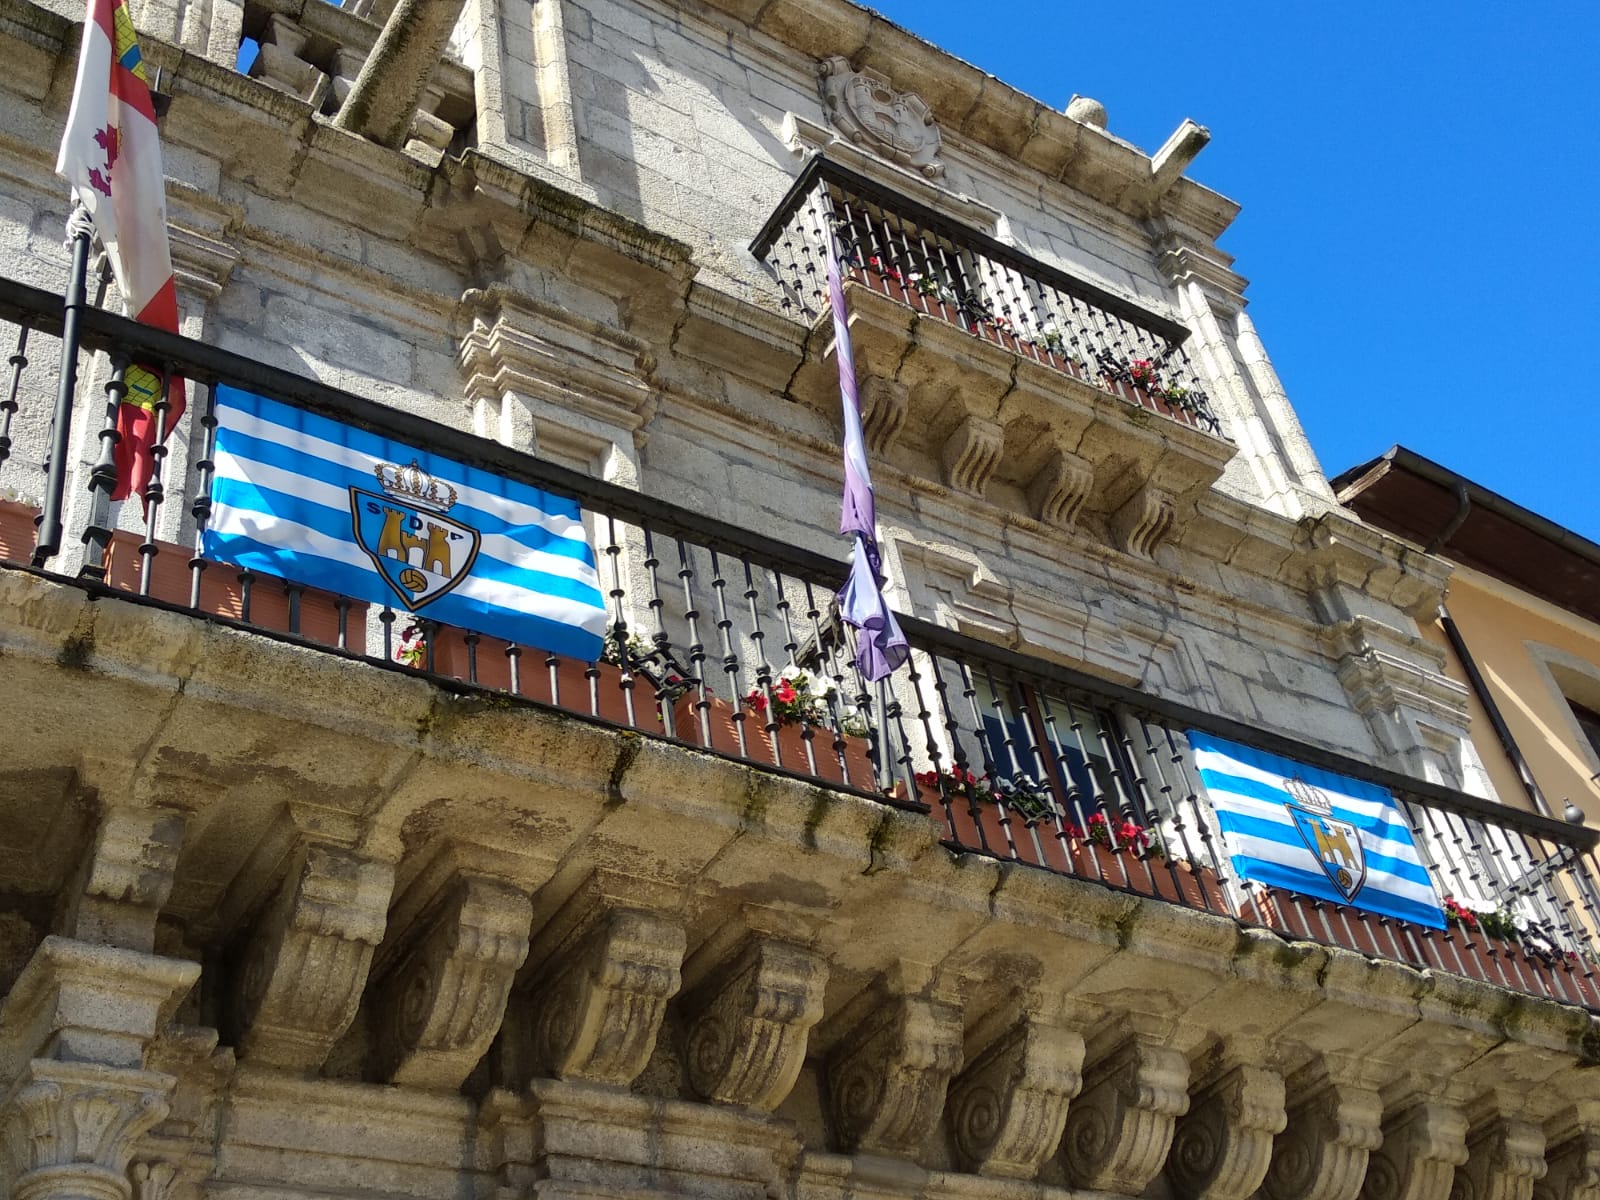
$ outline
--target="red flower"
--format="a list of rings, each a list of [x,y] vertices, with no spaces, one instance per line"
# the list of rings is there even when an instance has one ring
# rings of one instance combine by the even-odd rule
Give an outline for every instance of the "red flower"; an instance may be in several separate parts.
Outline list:
[[[780,679],[773,690],[775,699],[780,703],[787,704],[793,703],[797,697],[797,693],[788,680]]]
[[[766,698],[759,689],[753,689],[746,698],[748,706],[757,712],[765,712],[767,706],[767,702]]]

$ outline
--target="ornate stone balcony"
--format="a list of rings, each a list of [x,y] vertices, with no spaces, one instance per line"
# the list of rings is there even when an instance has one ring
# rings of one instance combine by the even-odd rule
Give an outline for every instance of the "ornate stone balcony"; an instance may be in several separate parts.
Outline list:
[[[781,282],[785,308],[812,323],[806,367],[789,387],[791,394],[824,411],[837,410],[831,327],[824,285],[824,238],[833,237],[842,261],[868,439],[875,454],[932,465],[949,487],[981,498],[996,481],[1019,488],[1040,520],[1069,526],[1089,512],[1102,517],[1121,549],[1147,556],[1192,514],[1195,502],[1234,455],[1188,356],[1184,326],[1035,260],[999,241],[820,156],[809,163],[751,247]]]
[[[617,608],[611,662],[584,664],[444,628],[424,628],[416,666],[395,661],[394,622],[350,602],[235,572],[91,522],[82,577],[27,566],[32,522],[0,523],[0,650],[6,670],[0,794],[6,996],[0,1007],[8,1181],[22,1197],[261,1191],[455,1197],[461,1188],[802,1198],[915,1194],[976,1200],[1072,1191],[1131,1196],[1281,1197],[1587,1195],[1600,1147],[1589,833],[1495,806],[910,620],[914,664],[885,695],[860,684],[827,604],[841,565],[253,362],[87,312],[90,345],[170,366],[198,385],[227,379],[577,495],[596,520]],[[1206,729],[1394,787],[1448,889],[1484,886],[1528,914],[1537,938],[1491,946],[1461,929],[1427,933],[1231,880],[1184,746],[1186,728]],[[8,284],[0,308],[35,331],[10,365],[21,382],[48,339],[52,298]],[[790,660],[833,687],[796,723],[776,720],[777,674]],[[1159,829],[1167,854],[1073,837],[1096,813]],[[988,776],[989,801],[916,776],[946,766]]]

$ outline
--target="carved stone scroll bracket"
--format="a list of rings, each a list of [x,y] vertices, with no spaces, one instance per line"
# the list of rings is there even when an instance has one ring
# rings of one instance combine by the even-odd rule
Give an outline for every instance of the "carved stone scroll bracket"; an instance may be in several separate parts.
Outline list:
[[[376,945],[383,939],[394,868],[335,848],[311,846],[299,850],[282,885],[255,923],[242,956],[232,1008],[240,1056],[258,1065],[304,1070],[318,1069],[355,1016]]]
[[[1067,1120],[1069,1104],[1080,1089],[1085,1048],[1082,1034],[1045,1020],[1023,1016],[970,1056],[969,1064],[951,1086],[948,1123],[958,1162],[967,1170],[982,1175],[1016,1179],[1034,1179],[1058,1146]]]
[[[886,77],[872,70],[855,70],[844,56],[833,56],[820,62],[824,103],[832,123],[849,141],[873,151],[891,161],[910,167],[931,179],[941,178],[945,169],[938,159],[943,144],[939,129],[927,104],[915,93],[896,91]]]
[[[819,953],[781,940],[754,935],[688,999],[687,1009],[693,1014],[688,1028],[687,1059],[689,1082],[702,1098],[720,1103],[742,1105],[769,1112],[775,1110],[791,1091],[803,1065],[810,1030],[821,1017],[829,966]]]
[[[1000,460],[1004,439],[1004,429],[999,423],[986,419],[968,415],[946,441],[940,454],[946,481],[952,487],[974,496],[982,496]]]
[[[1240,1064],[1194,1094],[1189,1111],[1177,1124],[1167,1172],[1179,1194],[1199,1200],[1246,1200],[1255,1194],[1267,1172],[1272,1157],[1274,1136],[1286,1129],[1285,1090],[1282,1078],[1269,1070]]]
[[[1142,1041],[1136,1035],[1121,1042],[1088,1067],[1082,1094],[1073,1102],[1061,1146],[1068,1175],[1074,1186],[1140,1196],[1162,1168],[1173,1140],[1175,1120],[1188,1110],[1188,1062],[1181,1051]]]
[[[1467,1137],[1467,1161],[1455,1171],[1450,1200],[1532,1200],[1535,1186],[1547,1174],[1545,1134],[1539,1126],[1528,1121],[1492,1113],[1487,1119],[1474,1124]]]
[[[1441,1101],[1421,1100],[1406,1105],[1384,1122],[1382,1146],[1370,1156],[1365,1181],[1360,1194],[1362,1200],[1449,1200],[1456,1169],[1467,1161],[1467,1120],[1458,1107]]]
[[[172,890],[174,874],[186,827],[186,814],[174,808],[115,805],[106,807],[83,870],[83,884],[63,922],[63,930],[81,941],[119,946],[150,953],[154,946],[156,921]]]
[[[1270,1164],[1260,1190],[1266,1200],[1355,1200],[1365,1177],[1370,1153],[1381,1144],[1382,1101],[1377,1093],[1367,1088],[1340,1083],[1322,1075],[1291,1089],[1286,1127],[1274,1140]]]
[[[861,381],[860,396],[863,431],[869,450],[876,455],[882,455],[894,444],[905,422],[909,406],[909,390],[904,384],[876,375],[866,375]]]
[[[1133,494],[1112,516],[1110,526],[1118,547],[1130,554],[1145,558],[1153,558],[1156,551],[1171,533],[1175,522],[1176,510],[1172,498],[1159,488],[1146,484]]]
[[[1092,464],[1077,455],[1057,449],[1035,476],[1028,489],[1028,497],[1040,521],[1062,527],[1074,525],[1093,488],[1094,476]]]
[[[396,1084],[446,1090],[457,1090],[489,1047],[502,1022],[515,974],[527,956],[531,910],[529,898],[514,886],[493,880],[463,875],[414,925],[403,951],[392,957],[377,988],[375,1014],[381,1041],[376,1053],[378,1076]]]
[[[1547,1125],[1546,1175],[1532,1187],[1533,1200],[1600,1200],[1600,1121],[1594,1120],[1600,1113],[1585,1117],[1572,1110]]]
[[[604,909],[556,950],[529,999],[535,1022],[531,1032],[529,1065],[534,1073],[626,1087],[641,1073],[652,1055],[668,1002],[678,992],[687,937],[680,921],[659,913],[623,908]]]
[[[913,1159],[934,1131],[942,1113],[949,1084],[962,1059],[962,1024],[959,1009],[950,1003],[925,997],[903,996],[885,998],[855,1025],[830,1054],[826,1069],[829,1115],[836,1145],[845,1153],[864,1152]]]
[[[91,1064],[35,1059],[27,1065],[1,1112],[9,1194],[19,1200],[130,1200],[132,1189],[127,1170],[139,1139],[167,1115],[174,1077],[157,1073]]]

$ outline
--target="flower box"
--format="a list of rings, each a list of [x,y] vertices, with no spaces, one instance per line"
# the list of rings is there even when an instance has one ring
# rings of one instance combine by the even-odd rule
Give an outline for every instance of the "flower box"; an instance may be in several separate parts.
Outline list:
[[[925,776],[918,779],[917,800],[928,806],[935,819],[945,830],[947,839],[961,849],[975,851],[1068,873],[1072,867],[1062,828],[1052,814],[1029,818],[1010,805],[1003,807],[991,798],[974,798],[958,785],[949,788],[946,796],[941,796],[938,784]]]
[[[1172,860],[1157,854],[1140,854],[1129,848],[1116,849],[1094,840],[1075,838],[1069,841],[1075,875],[1189,907],[1225,914],[1229,911],[1225,892],[1215,870],[1182,860]]]
[[[835,734],[833,730],[821,724],[808,727],[795,721],[781,724],[769,731],[759,714],[747,706],[738,711],[720,697],[708,696],[703,706],[710,741],[701,725],[702,701],[696,691],[678,698],[673,707],[675,737],[682,741],[733,756],[775,766],[866,791],[877,791],[867,739]],[[744,731],[744,750],[741,755],[739,736],[741,723]],[[811,759],[807,755],[807,733],[810,741]]]
[[[191,549],[161,540],[151,566],[149,596],[176,605],[188,607],[192,589]],[[211,561],[203,570],[197,611],[243,621],[243,588],[238,567]],[[299,588],[297,637],[332,647],[339,645],[339,596],[310,587]],[[290,633],[290,585],[279,577],[256,573],[251,584],[248,624],[266,630]],[[109,586],[135,595],[139,590],[143,557],[139,550],[144,537],[127,531],[114,532],[107,547],[105,580]],[[367,603],[351,600],[345,615],[346,648],[356,654],[366,653]]]
[[[518,695],[642,731],[659,734],[664,732],[652,682],[638,672],[626,677],[620,667],[603,661],[591,664],[567,657],[553,656],[538,648],[522,648],[518,657]],[[497,690],[511,691],[511,656],[506,653],[510,644],[502,639],[479,635],[475,650],[475,680],[467,632],[455,627],[437,627],[433,637],[433,669],[436,674],[449,676]]]
[[[0,500],[0,560],[25,564],[30,563],[36,540],[35,518],[39,515],[37,509],[8,500]]]

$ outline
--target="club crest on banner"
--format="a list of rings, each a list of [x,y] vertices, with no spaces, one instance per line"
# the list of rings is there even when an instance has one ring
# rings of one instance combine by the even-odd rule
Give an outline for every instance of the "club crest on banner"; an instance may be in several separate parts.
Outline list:
[[[405,607],[416,612],[450,591],[468,576],[482,543],[479,531],[446,515],[459,498],[453,486],[436,480],[414,460],[406,467],[381,462],[373,469],[381,494],[353,486],[349,488],[354,538]]]
[[[1332,805],[1324,792],[1298,778],[1282,780],[1283,789],[1298,803],[1285,803],[1285,809],[1293,819],[1296,829],[1333,885],[1346,900],[1352,900],[1366,883],[1367,873],[1365,857],[1359,831],[1355,825],[1332,816]]]

